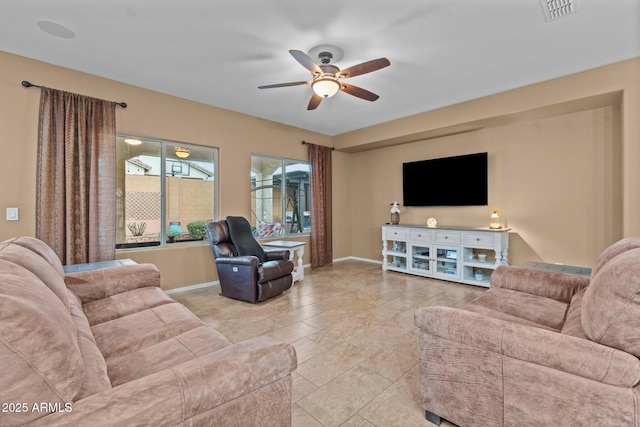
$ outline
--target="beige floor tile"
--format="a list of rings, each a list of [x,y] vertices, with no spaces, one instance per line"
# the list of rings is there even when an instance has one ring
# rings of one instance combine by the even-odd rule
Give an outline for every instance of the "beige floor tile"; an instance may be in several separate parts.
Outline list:
[[[300,364],[307,360],[311,359],[313,357],[326,351],[327,348],[305,337],[291,343],[294,347],[296,351],[298,364]]]
[[[291,343],[305,337],[318,331],[317,329],[303,322],[298,322],[275,330],[266,334],[268,336],[280,341],[284,342]]]
[[[357,414],[356,414],[349,418],[348,420],[341,424],[341,427],[375,427],[375,425],[371,423]]]
[[[357,413],[376,426],[402,427],[407,426],[417,426],[433,427],[433,425],[424,418],[424,411],[420,403],[418,370],[413,368],[406,374],[381,393],[366,406]]]
[[[292,374],[292,400],[294,403],[311,393],[318,389],[318,387],[314,385],[309,381],[302,377],[301,375],[294,371]]]
[[[373,354],[360,364],[372,370],[391,381],[395,381],[404,375],[418,364],[418,329],[409,333],[394,341],[387,344],[379,351]]]
[[[338,426],[345,422],[390,385],[391,382],[365,367],[357,366],[297,402],[299,406],[316,419],[324,426]]]
[[[292,427],[323,427],[321,423],[316,420],[310,415],[296,404],[294,403],[292,406]]]
[[[224,335],[233,342],[236,343],[258,336],[266,335],[278,329],[282,329],[282,325],[270,320],[259,320],[240,326],[232,327],[224,332]]]
[[[408,332],[406,329],[384,324],[370,328],[366,328],[362,330],[357,334],[349,338],[347,342],[356,346],[364,350],[369,354],[377,352],[390,342],[395,341]]]
[[[366,352],[360,348],[351,344],[344,343],[330,349],[298,365],[297,372],[316,386],[321,386],[356,366],[367,357]]]

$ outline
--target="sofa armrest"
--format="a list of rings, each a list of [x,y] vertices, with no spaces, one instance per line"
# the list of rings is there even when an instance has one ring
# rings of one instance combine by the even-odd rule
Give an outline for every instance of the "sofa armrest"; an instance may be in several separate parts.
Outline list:
[[[152,264],[133,264],[86,271],[71,273],[65,275],[65,282],[68,288],[72,290],[81,300],[83,304],[135,289],[147,287],[160,287],[160,273],[156,266]]]
[[[492,273],[490,283],[491,287],[497,287],[519,291],[544,297],[567,303],[569,303],[574,294],[589,285],[590,279],[584,276],[525,267],[509,266],[500,266]]]
[[[631,354],[587,340],[526,325],[517,324],[464,310],[446,307],[425,307],[417,309],[414,319],[416,325],[423,331],[438,337],[462,344],[541,366],[565,372],[602,383],[620,387],[631,388],[640,381],[640,360]]]
[[[288,249],[276,249],[272,250],[265,250],[266,258],[267,256],[267,261],[278,260],[289,260],[290,258],[290,250]]]
[[[258,337],[222,349],[210,354],[102,392],[73,403],[71,411],[53,413],[37,420],[33,425],[88,425],[97,426],[110,425],[188,425],[191,418],[207,425],[207,412],[260,388],[283,379],[290,381],[290,374],[296,368],[297,362],[294,348],[287,344],[278,342],[268,337]],[[267,396],[277,399],[285,395],[291,396],[290,382],[283,392]],[[243,415],[235,412],[228,417],[241,421]],[[290,401],[285,405],[290,411]],[[263,402],[267,407],[272,405],[268,402]]]

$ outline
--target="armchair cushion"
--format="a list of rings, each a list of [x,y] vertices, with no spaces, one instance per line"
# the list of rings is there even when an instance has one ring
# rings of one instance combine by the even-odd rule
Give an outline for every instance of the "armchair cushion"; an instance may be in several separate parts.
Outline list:
[[[586,288],[589,284],[589,278],[581,276],[558,272],[530,268],[526,267],[508,266],[499,266],[491,276],[491,287],[509,289],[543,297],[565,303],[569,303],[575,293],[581,289]]]
[[[599,343],[623,350],[636,356],[640,357],[640,303],[640,249],[631,249],[613,258],[604,265],[592,280],[584,296],[581,314],[584,331],[588,338]]]
[[[568,309],[565,322],[562,328],[561,333],[585,339],[588,339],[584,332],[581,319],[581,312],[583,299],[587,289],[585,288],[575,294]]]
[[[618,241],[612,244],[603,251],[596,260],[591,272],[591,278],[594,278],[600,270],[608,261],[621,254],[629,250],[640,248],[640,238],[636,237],[629,237]]]
[[[517,323],[560,332],[563,326],[569,305],[574,294],[587,286],[590,280],[586,277],[523,267],[500,266],[493,273],[491,279],[491,291],[485,293],[465,306],[466,310]]]
[[[494,288],[491,292],[486,292],[464,306],[466,310],[513,322],[556,331],[560,331],[563,324],[568,304],[553,299],[507,289]]]
[[[237,251],[237,254],[241,256],[255,256],[259,259],[260,263],[267,261],[267,257],[261,245],[257,242],[252,234],[251,227],[248,221],[244,217],[228,216],[226,219],[229,231],[230,237]]]

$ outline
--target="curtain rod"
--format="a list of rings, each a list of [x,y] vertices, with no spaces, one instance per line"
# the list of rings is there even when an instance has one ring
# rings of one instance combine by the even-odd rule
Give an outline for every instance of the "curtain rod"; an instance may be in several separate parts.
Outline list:
[[[42,88],[42,86],[33,84],[25,80],[21,82],[22,86],[26,88],[34,87],[38,88]],[[115,102],[116,105],[118,105],[123,108],[127,108],[127,106],[126,102]]]
[[[301,143],[302,143],[302,145],[308,144],[310,145],[314,145],[311,143],[307,142],[303,140]],[[334,150],[336,149],[333,147],[331,147],[332,152]]]

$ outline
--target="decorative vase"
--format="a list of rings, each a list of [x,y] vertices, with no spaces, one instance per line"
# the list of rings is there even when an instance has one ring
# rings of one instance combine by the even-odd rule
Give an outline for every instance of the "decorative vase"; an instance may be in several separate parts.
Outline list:
[[[400,216],[400,211],[398,206],[398,202],[397,201],[391,204],[392,207],[390,211],[390,223],[393,224],[399,224]]]
[[[400,218],[399,213],[395,212],[393,213],[391,213],[390,219],[390,223],[393,224],[398,224]]]

